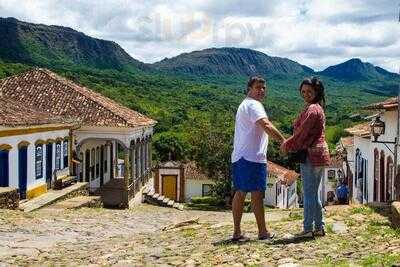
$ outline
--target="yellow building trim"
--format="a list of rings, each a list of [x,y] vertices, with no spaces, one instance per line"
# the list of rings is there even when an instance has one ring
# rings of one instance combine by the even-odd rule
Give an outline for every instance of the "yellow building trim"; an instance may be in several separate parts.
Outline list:
[[[60,137],[56,138],[56,143],[60,143],[65,139],[63,138]]]
[[[27,191],[27,198],[30,199],[37,197],[47,192],[47,184],[43,184],[29,189]]]
[[[1,129],[0,132],[0,137],[14,136],[19,135],[23,135],[42,132],[56,131],[57,130],[69,129],[74,126],[72,125],[74,124],[67,124],[63,125],[44,125],[27,127],[13,128],[9,128]]]
[[[54,143],[57,141],[54,139],[47,139],[45,143],[47,144]]]
[[[30,145],[30,142],[26,141],[22,141],[18,144],[18,148],[26,147]]]
[[[45,141],[40,139],[36,141],[35,144],[36,145],[41,145],[45,144]]]
[[[0,146],[0,150],[11,150],[12,148],[12,146],[7,144],[3,144],[1,145]]]

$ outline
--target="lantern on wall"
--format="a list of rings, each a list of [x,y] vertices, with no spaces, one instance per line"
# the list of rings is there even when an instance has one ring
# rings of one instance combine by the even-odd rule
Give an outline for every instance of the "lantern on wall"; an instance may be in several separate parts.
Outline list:
[[[376,117],[374,121],[370,124],[371,129],[371,133],[374,137],[374,141],[377,141],[378,137],[383,134],[385,133],[385,122],[381,121],[379,116],[377,117]]]

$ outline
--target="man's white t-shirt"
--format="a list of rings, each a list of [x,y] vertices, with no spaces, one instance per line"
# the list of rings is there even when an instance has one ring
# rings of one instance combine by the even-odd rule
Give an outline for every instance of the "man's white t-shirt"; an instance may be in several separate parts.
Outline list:
[[[267,163],[267,157],[266,157],[268,142],[268,137],[263,128],[255,123],[262,118],[268,118],[263,105],[258,101],[250,97],[246,97],[239,106],[236,115],[234,139],[234,149],[232,155],[232,162],[236,162],[242,157],[249,161],[260,163]]]

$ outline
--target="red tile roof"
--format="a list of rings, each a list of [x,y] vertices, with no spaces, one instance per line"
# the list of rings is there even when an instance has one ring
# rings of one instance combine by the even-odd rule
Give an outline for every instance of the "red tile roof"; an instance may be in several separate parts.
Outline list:
[[[84,125],[91,126],[126,127],[132,127],[154,125],[155,121],[108,98],[85,87],[76,84],[46,69],[34,69],[18,75],[13,76],[0,80],[0,93],[3,97],[13,99],[23,104],[28,107],[57,116],[70,117],[74,117],[80,120]]]
[[[200,170],[200,169],[195,162],[189,162],[184,165],[185,173],[185,177],[186,179],[201,180],[209,180],[212,178],[210,178]]]
[[[345,129],[345,131],[352,135],[358,136],[361,137],[370,137],[371,135],[370,130],[370,126],[369,122],[364,123],[360,124],[354,126],[350,128]]]
[[[373,110],[376,109],[382,109],[389,110],[396,109],[397,107],[397,97],[393,97],[384,101],[368,105],[362,108],[367,109]]]
[[[268,170],[270,174],[274,175],[284,183],[288,185],[289,185],[293,184],[300,175],[296,172],[292,170],[290,170],[284,167],[270,161],[268,161]]]
[[[20,103],[9,99],[5,99],[2,97],[0,97],[0,127],[20,127],[50,124],[71,124],[73,121],[70,119],[64,117],[54,116],[50,114],[45,112],[41,112],[31,108],[26,107]]]
[[[353,136],[348,136],[350,137],[344,137],[340,139],[340,143],[345,147],[350,147],[354,145],[354,140]]]

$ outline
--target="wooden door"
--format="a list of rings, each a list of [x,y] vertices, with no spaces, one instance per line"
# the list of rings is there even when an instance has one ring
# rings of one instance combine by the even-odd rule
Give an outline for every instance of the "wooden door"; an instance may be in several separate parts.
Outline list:
[[[5,150],[0,150],[0,187],[8,187],[9,185],[9,151]]]
[[[177,176],[171,175],[167,175],[169,176],[162,176],[162,195],[169,198],[170,199],[177,201]]]

